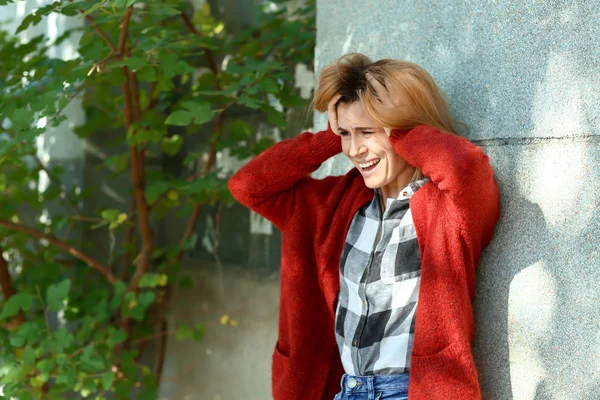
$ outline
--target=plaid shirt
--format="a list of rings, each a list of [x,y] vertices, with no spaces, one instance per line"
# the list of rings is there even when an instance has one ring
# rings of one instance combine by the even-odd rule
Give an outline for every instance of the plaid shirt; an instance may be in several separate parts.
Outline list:
[[[414,192],[428,182],[427,178],[411,183],[401,191],[398,199],[386,199],[386,208],[383,214],[380,205],[381,192],[377,191],[372,201],[361,208],[354,217],[350,225],[340,263],[340,289],[336,314],[336,338],[345,372],[350,375],[389,375],[409,372],[414,333],[414,324],[419,290],[421,263],[416,233],[409,206],[409,201]]]

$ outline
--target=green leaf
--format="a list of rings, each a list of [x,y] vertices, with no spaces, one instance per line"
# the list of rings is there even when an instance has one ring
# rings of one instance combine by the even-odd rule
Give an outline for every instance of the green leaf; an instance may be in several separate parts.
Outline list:
[[[17,293],[10,298],[5,304],[0,314],[0,318],[8,318],[13,316],[17,314],[21,310],[26,311],[30,310],[33,304],[33,297],[26,293]]]
[[[34,350],[32,346],[26,346],[23,353],[23,364],[27,366],[34,365],[35,361],[35,354]]]
[[[156,298],[156,296],[154,292],[148,291],[144,291],[140,293],[138,300],[140,305],[144,307],[148,307]]]
[[[143,58],[135,56],[132,56],[124,61],[125,65],[127,65],[131,70],[135,71],[139,70],[145,66],[147,65],[147,60]]]
[[[183,144],[183,140],[182,136],[176,134],[170,137],[163,137],[162,142],[162,148],[164,153],[168,155],[173,156],[179,152]]]
[[[61,328],[53,332],[51,338],[50,343],[56,352],[62,352],[66,350],[73,343],[74,337],[72,334],[67,331],[65,327],[61,327]]]
[[[113,311],[119,308],[123,301],[123,296],[125,293],[127,289],[127,285],[122,281],[118,279],[114,286],[114,292],[113,296],[111,300],[110,307]]]
[[[170,186],[168,182],[162,181],[153,182],[146,188],[145,195],[147,202],[151,204],[155,202],[160,196],[168,190]]]
[[[153,2],[151,3],[150,4],[150,13],[156,16],[161,17],[169,17],[176,16],[182,13],[178,10],[174,8],[161,4],[157,2]]]
[[[275,143],[273,139],[264,137],[266,138],[262,138],[255,144],[253,149],[255,154],[259,154],[269,148]]]
[[[18,28],[16,29],[15,34],[17,34],[25,30],[30,26],[34,26],[40,23],[42,19],[42,16],[37,13],[34,12],[26,16],[22,21]]]
[[[70,279],[67,279],[57,284],[50,285],[47,290],[46,296],[47,306],[51,311],[59,311],[63,309],[64,305],[63,300],[66,298],[71,286],[71,282]]]
[[[205,103],[191,110],[194,116],[194,124],[200,125],[212,120],[215,114],[215,111],[211,109],[210,104]]]
[[[192,334],[192,339],[198,342],[202,340],[204,336],[205,332],[205,327],[204,323],[197,323],[194,328]]]
[[[40,360],[36,365],[36,368],[42,373],[48,374],[54,369],[55,365],[55,364],[54,360],[50,359]]]
[[[10,337],[10,342],[13,347],[22,347],[26,343],[33,343],[39,340],[46,328],[41,325],[42,321],[38,322],[28,321],[21,325],[18,329],[14,331]]]
[[[268,114],[267,118],[269,122],[278,127],[282,129],[285,129],[287,125],[287,122],[285,118],[283,113],[279,112],[280,111],[271,110]]]
[[[90,8],[82,13],[82,17],[85,17],[98,9],[102,8],[105,4],[105,2],[103,1],[99,1],[96,3]]]
[[[232,137],[238,141],[250,139],[255,132],[256,131],[254,127],[248,123],[242,120],[237,120],[232,122],[230,128]]]
[[[121,211],[117,209],[106,209],[101,212],[101,215],[104,220],[108,222],[111,222],[118,218],[118,217],[121,213]]]
[[[168,279],[166,274],[150,273],[145,273],[141,278],[139,282],[139,288],[154,288],[158,286],[165,286]]]
[[[193,282],[192,278],[188,275],[181,277],[179,284],[179,287],[182,289],[188,289],[193,288],[194,285]]]
[[[108,390],[113,387],[112,386],[115,380],[115,376],[116,376],[114,372],[108,372],[103,375],[102,381],[103,387],[106,390]]]
[[[127,339],[127,335],[126,332],[120,329],[118,329],[114,334],[112,339],[115,345],[123,342]]]
[[[32,124],[34,116],[34,111],[29,111],[23,108],[19,108],[14,111],[10,119],[13,126],[16,130],[22,130],[28,127]],[[24,134],[20,134],[22,138],[25,139]]]
[[[193,331],[191,327],[187,325],[179,325],[176,331],[176,338],[178,341],[182,341],[186,339],[191,338],[193,335]]]
[[[157,80],[156,69],[153,67],[149,66],[145,66],[137,72],[137,76],[140,81],[151,82],[153,82]]]
[[[155,300],[156,296],[154,292],[144,291],[139,294],[137,301],[137,303],[134,308],[130,310],[130,314],[132,318],[138,321],[142,321],[144,317],[145,312],[150,305]]]
[[[158,390],[154,388],[144,388],[139,395],[139,400],[157,400],[158,398]]]
[[[117,173],[121,173],[128,169],[129,161],[129,153],[125,153],[116,155],[110,157],[104,161],[104,164],[114,172]]]
[[[165,121],[165,124],[170,125],[182,126],[186,126],[191,124],[194,118],[194,114],[187,110],[181,110],[173,112]]]
[[[75,386],[76,385],[78,381],[78,377],[77,373],[73,370],[69,370],[64,372],[57,376],[56,381],[57,384],[62,384],[70,388]]]

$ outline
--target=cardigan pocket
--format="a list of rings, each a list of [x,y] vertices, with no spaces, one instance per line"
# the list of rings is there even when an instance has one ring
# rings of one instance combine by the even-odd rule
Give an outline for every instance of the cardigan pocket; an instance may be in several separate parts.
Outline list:
[[[287,360],[288,360],[290,356],[286,352],[281,349],[279,341],[277,341],[275,348],[275,354],[276,354]]]
[[[411,368],[418,367],[426,368],[440,366],[454,361],[463,356],[466,352],[470,352],[470,347],[460,342],[453,342],[436,353],[429,355],[417,355],[413,353],[411,357]]]
[[[289,385],[291,378],[290,373],[291,373],[289,365],[290,361],[290,357],[282,352],[279,346],[279,342],[276,343],[272,358],[272,385],[273,395],[275,399],[285,399],[290,390]]]

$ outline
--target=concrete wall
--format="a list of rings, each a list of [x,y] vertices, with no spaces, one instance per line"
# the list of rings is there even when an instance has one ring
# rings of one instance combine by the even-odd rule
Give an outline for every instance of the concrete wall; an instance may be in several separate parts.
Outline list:
[[[502,193],[502,216],[494,242],[486,251],[479,269],[475,309],[477,333],[475,344],[475,354],[485,399],[600,399],[600,218],[597,211],[600,200],[600,7],[600,1],[546,1],[540,2],[508,0],[501,2],[434,0],[398,1],[391,0],[363,1],[322,0],[318,2],[316,65],[318,71],[346,52],[359,51],[375,59],[390,57],[414,61],[428,70],[448,96],[454,115],[470,127],[468,135],[490,155]],[[348,165],[338,159],[324,166],[321,174],[344,172]],[[321,115],[316,126],[326,126]]]

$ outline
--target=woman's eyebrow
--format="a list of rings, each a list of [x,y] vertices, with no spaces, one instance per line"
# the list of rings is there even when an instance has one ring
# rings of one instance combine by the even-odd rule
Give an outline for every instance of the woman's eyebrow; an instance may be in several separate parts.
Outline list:
[[[376,130],[379,128],[375,127],[356,127],[355,130],[363,131],[368,130]],[[348,132],[348,130],[340,126],[338,126],[338,131],[343,131]]]

